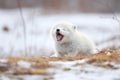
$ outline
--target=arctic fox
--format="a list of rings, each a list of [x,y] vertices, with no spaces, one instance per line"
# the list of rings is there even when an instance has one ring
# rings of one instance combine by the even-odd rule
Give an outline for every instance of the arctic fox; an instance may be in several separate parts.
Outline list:
[[[73,24],[70,22],[64,21],[60,21],[62,22],[58,22],[54,24],[53,25],[51,31],[51,35],[53,39],[54,43],[54,47],[55,55],[58,56],[65,56],[63,55],[72,56],[70,57],[76,56],[80,54],[89,54],[94,53],[95,49],[95,45],[92,40],[91,40],[84,34],[78,31],[75,24]]]

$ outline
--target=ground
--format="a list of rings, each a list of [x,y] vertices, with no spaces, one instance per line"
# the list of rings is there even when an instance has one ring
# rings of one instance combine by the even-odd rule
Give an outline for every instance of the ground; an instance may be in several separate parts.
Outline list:
[[[6,59],[0,59],[0,79],[3,80],[12,80],[10,79],[19,80],[120,80],[120,75],[119,77],[120,71],[120,51],[116,50],[110,50],[109,49],[101,51],[96,54],[86,55],[81,55],[74,57],[62,56],[64,57],[10,57]]]

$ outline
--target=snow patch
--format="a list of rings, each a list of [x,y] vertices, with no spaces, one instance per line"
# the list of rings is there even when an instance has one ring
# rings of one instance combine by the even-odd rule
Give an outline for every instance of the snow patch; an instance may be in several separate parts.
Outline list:
[[[21,60],[17,62],[17,64],[19,67],[28,69],[31,68],[31,63],[26,61]]]

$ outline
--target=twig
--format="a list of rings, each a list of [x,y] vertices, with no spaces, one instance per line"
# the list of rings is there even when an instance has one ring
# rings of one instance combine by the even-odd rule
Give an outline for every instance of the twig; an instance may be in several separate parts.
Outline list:
[[[21,2],[20,1],[22,0],[17,0],[18,6],[20,13],[21,18],[23,25],[23,29],[24,39],[24,43],[25,55],[27,55],[27,41],[26,30],[26,26],[23,14],[22,5],[21,7]]]
[[[111,10],[112,16],[113,14],[112,19],[115,20],[117,22],[118,22],[119,27],[118,30],[119,33],[120,29],[120,20],[113,10]],[[105,4],[106,3],[99,1],[95,1],[98,3],[99,3],[104,6],[108,8],[109,9],[111,9],[109,5],[107,4],[109,3]],[[116,34],[116,39],[119,39],[120,34],[118,34],[118,37]],[[116,49],[119,49],[117,46]]]

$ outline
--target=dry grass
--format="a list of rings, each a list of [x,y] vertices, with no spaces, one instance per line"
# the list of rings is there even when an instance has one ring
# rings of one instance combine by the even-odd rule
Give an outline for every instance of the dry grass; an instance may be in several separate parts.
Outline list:
[[[1,66],[0,71],[1,73],[12,74],[18,75],[19,74],[34,74],[47,75],[49,74],[50,76],[50,73],[47,72],[46,69],[52,67],[53,67],[55,68],[56,67],[48,63],[51,61],[55,62],[56,61],[73,61],[78,60],[85,59],[89,60],[86,62],[89,64],[97,63],[99,64],[95,64],[95,66],[99,66],[107,68],[111,68],[115,69],[117,68],[110,64],[104,65],[99,63],[105,62],[114,62],[119,63],[120,61],[120,51],[116,50],[112,50],[106,49],[108,50],[103,50],[96,54],[88,55],[79,55],[75,57],[70,57],[66,56],[60,57],[10,57],[9,56],[8,61],[7,63],[0,63],[0,68]],[[19,67],[17,64],[18,60],[19,61],[23,60],[22,61],[30,62],[31,64],[31,68],[27,69]],[[64,68],[64,70],[70,70],[70,68]],[[12,73],[9,72],[12,70]],[[4,66],[2,65],[4,64]]]
[[[23,57],[9,57],[8,59],[9,63],[15,63],[20,60],[28,61],[29,62],[33,62],[44,63],[50,61],[72,61],[76,60],[85,59],[85,58],[90,60],[94,60],[98,62],[108,61],[112,61],[119,62],[120,60],[120,51],[119,50],[115,50],[105,49],[107,50],[103,50],[97,53],[98,54],[84,55],[80,55],[73,57],[64,56],[62,57],[27,57],[29,58]]]

